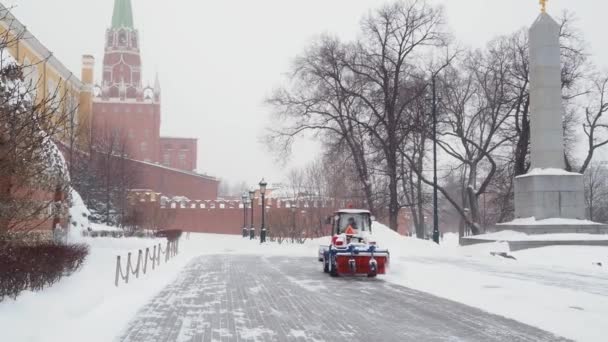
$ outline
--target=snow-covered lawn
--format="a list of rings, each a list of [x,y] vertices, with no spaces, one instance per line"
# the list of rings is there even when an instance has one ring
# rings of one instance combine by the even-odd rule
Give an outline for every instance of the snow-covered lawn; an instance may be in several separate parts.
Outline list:
[[[379,224],[374,224],[374,235],[380,246],[389,247],[391,254],[391,266],[385,280],[434,294],[532,325],[572,339],[583,341],[604,341],[608,332],[608,247],[548,247],[511,253],[517,260],[491,256],[489,252],[502,252],[508,249],[507,243],[492,243],[459,248],[453,235],[445,234],[444,245],[438,246],[430,242],[400,236]],[[0,304],[0,329],[3,341],[111,341],[120,334],[128,322],[144,304],[175,278],[182,268],[195,256],[207,254],[249,254],[307,257],[316,260],[318,244],[327,244],[329,238],[316,239],[300,245],[268,243],[264,245],[236,236],[205,234],[191,234],[189,239],[181,238],[180,255],[138,279],[133,278],[128,285],[113,286],[116,255],[151,246],[163,240],[128,238],[122,239],[100,238],[82,240],[91,245],[91,254],[82,270],[52,287],[37,293],[24,293],[14,301],[9,299]],[[600,261],[604,266],[593,265]]]
[[[608,247],[556,246],[527,250],[510,253],[516,260],[491,255],[490,252],[508,252],[508,245],[504,243],[491,243],[465,247],[451,246],[438,247],[431,242],[402,237],[376,225],[376,232],[381,236],[380,240],[392,251],[391,267],[385,280],[476,307],[579,341],[605,341],[608,335]],[[602,263],[601,267],[595,263]]]

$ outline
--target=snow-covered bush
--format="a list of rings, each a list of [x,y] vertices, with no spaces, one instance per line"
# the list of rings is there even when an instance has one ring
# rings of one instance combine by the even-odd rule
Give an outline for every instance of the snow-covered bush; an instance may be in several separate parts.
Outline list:
[[[0,239],[21,239],[30,232],[44,227],[48,229],[67,218],[67,197],[70,179],[68,169],[61,153],[53,140],[65,133],[65,125],[70,114],[63,109],[60,91],[51,89],[44,97],[36,97],[37,80],[30,82],[24,81],[24,76],[28,73],[31,66],[20,65],[10,56],[6,43],[0,37]]]
[[[52,285],[64,276],[70,275],[81,267],[89,252],[88,245],[67,245],[50,242],[32,244],[6,243],[0,246],[0,301],[7,297],[15,298],[24,290],[38,291]]]

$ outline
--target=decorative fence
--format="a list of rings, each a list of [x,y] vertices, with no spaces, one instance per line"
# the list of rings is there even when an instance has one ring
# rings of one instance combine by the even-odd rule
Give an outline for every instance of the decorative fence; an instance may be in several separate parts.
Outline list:
[[[133,265],[131,252],[128,253],[126,263],[126,269],[124,273],[120,254],[117,256],[115,280],[115,286],[118,287],[120,281],[123,280],[127,285],[129,281],[130,275],[134,275],[138,279],[140,274],[145,275],[150,265],[152,270],[160,266],[163,255],[166,263],[173,257],[177,255],[179,251],[179,239],[174,240],[168,241],[164,249],[161,244],[155,245],[151,248],[146,248],[145,251],[138,250],[137,259],[135,266]]]

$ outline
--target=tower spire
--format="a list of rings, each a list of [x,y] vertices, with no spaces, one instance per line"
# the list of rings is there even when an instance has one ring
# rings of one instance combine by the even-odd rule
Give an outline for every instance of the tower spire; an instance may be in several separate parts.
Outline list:
[[[119,28],[129,28],[133,29],[134,27],[133,22],[133,18],[131,0],[115,0],[113,15],[112,20],[112,28],[118,29]]]
[[[160,93],[161,90],[160,85],[159,75],[157,71],[156,73],[155,76],[154,88],[154,92],[156,93]]]

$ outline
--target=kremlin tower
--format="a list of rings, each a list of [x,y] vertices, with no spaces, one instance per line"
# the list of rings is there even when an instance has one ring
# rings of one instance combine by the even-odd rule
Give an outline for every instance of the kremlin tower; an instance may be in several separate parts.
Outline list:
[[[218,179],[197,173],[197,139],[177,137],[161,137],[161,85],[157,74],[152,86],[142,80],[143,68],[140,52],[140,32],[135,28],[131,0],[115,0],[111,25],[106,31],[101,83],[95,84],[94,75],[95,59],[88,55],[83,56],[82,77],[81,112],[90,112],[90,142],[99,150],[108,149],[108,146],[115,146],[112,153],[120,154],[125,153],[132,162],[137,173],[137,189],[146,189],[172,196],[183,196],[199,200],[217,198]]]

